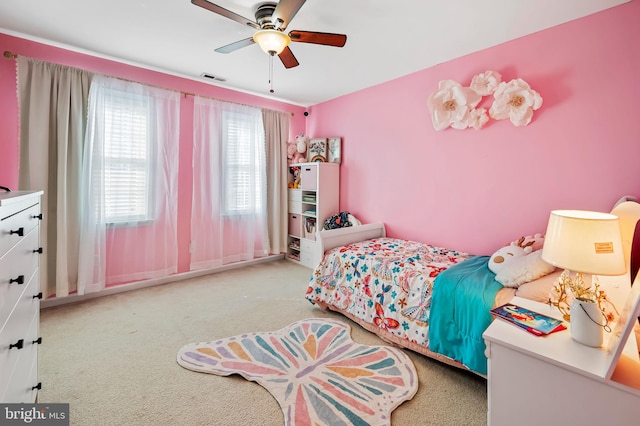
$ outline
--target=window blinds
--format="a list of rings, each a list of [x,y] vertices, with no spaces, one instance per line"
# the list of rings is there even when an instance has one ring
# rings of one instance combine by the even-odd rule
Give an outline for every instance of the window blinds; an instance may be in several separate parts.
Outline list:
[[[150,168],[151,154],[150,133],[151,110],[152,104],[149,96],[125,94],[117,90],[109,90],[105,100],[105,132],[104,155],[105,166],[104,171],[105,218],[107,223],[116,223],[148,220],[152,219],[150,193],[151,179]]]

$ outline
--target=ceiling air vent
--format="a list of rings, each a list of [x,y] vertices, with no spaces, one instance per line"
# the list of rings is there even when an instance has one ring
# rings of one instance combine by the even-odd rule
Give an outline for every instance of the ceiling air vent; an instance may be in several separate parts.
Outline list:
[[[213,74],[206,73],[202,73],[201,76],[201,77],[221,82],[225,82],[227,79],[223,77],[213,75]]]

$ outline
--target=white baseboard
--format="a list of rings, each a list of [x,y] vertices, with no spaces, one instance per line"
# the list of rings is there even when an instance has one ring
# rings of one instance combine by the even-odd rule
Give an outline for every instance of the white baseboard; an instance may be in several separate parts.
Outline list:
[[[81,295],[73,294],[62,298],[52,297],[40,302],[40,308],[44,309],[67,304],[80,302],[100,297],[148,287],[160,285],[225,271],[278,260],[284,259],[284,253],[277,255],[272,255],[261,258],[248,261],[243,261],[217,267],[175,274],[167,277],[146,280],[124,284],[106,288],[102,291]]]

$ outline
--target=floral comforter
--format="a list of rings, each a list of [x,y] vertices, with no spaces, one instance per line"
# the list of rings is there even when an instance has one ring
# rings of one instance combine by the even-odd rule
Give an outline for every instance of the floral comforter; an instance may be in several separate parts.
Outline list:
[[[388,238],[379,238],[356,243],[328,251],[312,275],[306,296],[311,302],[322,302],[336,307],[351,314],[356,317],[385,329],[396,336],[423,346],[428,346],[428,328],[432,294],[434,281],[440,272],[471,257],[470,254],[411,241]]]

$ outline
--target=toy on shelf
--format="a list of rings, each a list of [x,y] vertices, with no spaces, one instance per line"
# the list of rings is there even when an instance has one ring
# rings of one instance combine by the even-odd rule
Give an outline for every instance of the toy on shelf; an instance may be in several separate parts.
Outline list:
[[[296,149],[300,159],[299,159],[298,163],[302,163],[307,161],[307,150],[309,138],[303,134],[302,134],[296,137]]]
[[[289,171],[292,175],[292,180],[288,183],[288,187],[294,189],[298,189],[300,185],[300,179],[301,179],[300,175],[301,171],[299,166],[292,166],[294,167],[289,167]]]
[[[307,150],[308,142],[309,138],[303,134],[297,136],[295,141],[291,142],[287,142],[287,164],[294,164],[305,163],[307,160]]]
[[[306,161],[306,155],[302,154],[303,153],[298,152],[298,146],[297,142],[287,142],[287,160],[288,164],[293,164],[302,163]]]

